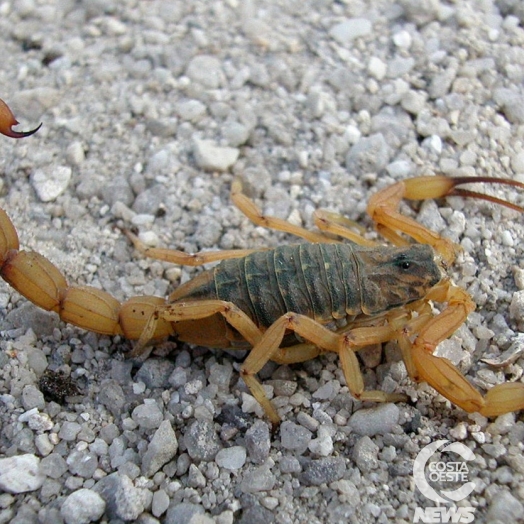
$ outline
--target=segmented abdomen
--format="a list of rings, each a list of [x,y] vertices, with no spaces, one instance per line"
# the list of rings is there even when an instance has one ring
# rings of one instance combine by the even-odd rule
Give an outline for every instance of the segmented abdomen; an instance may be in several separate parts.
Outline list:
[[[358,258],[350,244],[300,244],[293,246],[282,246],[272,250],[257,252],[242,258],[222,261],[214,270],[215,285],[218,298],[235,304],[251,317],[258,325],[268,327],[279,317],[288,312],[302,313],[323,324],[345,316],[359,314],[361,302],[357,262]]]

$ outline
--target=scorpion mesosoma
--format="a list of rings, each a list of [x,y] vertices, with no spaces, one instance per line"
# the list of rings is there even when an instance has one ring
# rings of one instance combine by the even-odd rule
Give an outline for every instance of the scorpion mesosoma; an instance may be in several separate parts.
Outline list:
[[[0,275],[18,292],[43,309],[56,312],[66,322],[104,335],[120,335],[139,341],[131,354],[136,356],[146,354],[148,343],[171,335],[182,341],[216,348],[251,349],[241,369],[242,378],[273,424],[279,424],[280,418],[256,375],[269,360],[286,365],[314,358],[324,351],[336,352],[339,356],[348,389],[355,398],[365,401],[386,402],[404,400],[405,395],[366,390],[355,352],[367,345],[397,340],[410,378],[425,381],[445,397],[468,412],[477,411],[486,416],[494,416],[524,408],[524,382],[496,384],[483,397],[450,361],[433,355],[439,343],[453,334],[475,307],[466,291],[452,284],[445,271],[455,260],[458,246],[398,212],[402,199],[421,200],[454,195],[482,198],[524,212],[522,208],[505,201],[457,187],[474,182],[503,184],[524,188],[524,184],[512,180],[478,177],[449,178],[444,176],[426,176],[395,183],[371,196],[367,210],[381,235],[396,246],[388,247],[366,239],[349,228],[350,221],[333,213],[316,211],[315,222],[322,232],[312,232],[278,218],[264,215],[243,192],[239,180],[233,183],[231,196],[235,205],[256,224],[294,234],[304,239],[307,243],[262,250],[232,250],[189,254],[174,250],[145,247],[133,233],[127,233],[137,249],[150,257],[179,264],[195,266],[220,261],[218,265],[177,288],[166,301],[160,297],[138,296],[121,303],[104,291],[88,286],[69,286],[58,268],[39,253],[20,251],[17,232],[5,212],[0,209]],[[435,313],[429,301],[443,303],[442,311]],[[7,127],[0,112],[0,132]],[[345,244],[332,239],[333,234],[346,239]]]

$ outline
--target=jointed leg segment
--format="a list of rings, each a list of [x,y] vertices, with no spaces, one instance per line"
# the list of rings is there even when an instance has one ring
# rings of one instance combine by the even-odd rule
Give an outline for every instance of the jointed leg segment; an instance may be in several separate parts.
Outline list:
[[[337,333],[330,330],[306,316],[293,313],[288,313],[281,317],[270,326],[258,343],[252,349],[242,367],[241,373],[244,380],[264,409],[273,424],[277,424],[280,420],[273,407],[266,397],[256,375],[269,360],[278,360],[279,355],[287,351],[293,352],[294,347],[279,349],[286,332],[292,331],[304,339],[325,351],[332,351],[339,354],[348,388],[354,397],[363,401],[392,402],[406,399],[405,395],[389,394],[379,391],[364,391],[364,383],[360,368],[355,352],[366,345],[388,341],[395,337],[396,331],[390,326],[367,327],[357,328],[346,333]],[[297,362],[304,360],[303,355],[297,355]],[[287,363],[294,362],[289,357]]]
[[[432,355],[439,343],[451,336],[466,319],[469,313],[474,310],[474,304],[468,294],[460,288],[445,282],[433,289],[433,299],[442,302],[447,302],[447,307],[435,317],[426,319],[422,326],[414,324],[420,324],[419,318],[408,324],[400,334],[398,340],[409,375],[416,381],[425,381],[441,394],[458,406],[468,412],[478,412],[486,416],[495,416],[524,408],[524,383],[506,383],[494,386],[483,396],[448,359]],[[413,328],[418,335],[412,343],[410,333]]]

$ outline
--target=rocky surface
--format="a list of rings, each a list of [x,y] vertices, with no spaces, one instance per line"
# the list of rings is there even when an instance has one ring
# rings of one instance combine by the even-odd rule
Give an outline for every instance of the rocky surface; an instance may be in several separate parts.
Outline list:
[[[23,245],[53,259],[71,282],[101,287],[121,300],[140,293],[167,296],[170,289],[196,275],[199,270],[146,259],[136,253],[118,228],[136,226],[147,245],[167,246],[188,252],[278,245],[293,241],[289,236],[254,226],[233,207],[228,196],[233,178],[242,177],[246,190],[266,212],[312,229],[312,213],[317,207],[339,212],[373,230],[364,212],[369,195],[395,181],[419,174],[500,176],[524,181],[524,12],[519,1],[503,0],[448,2],[437,0],[304,1],[52,0],[6,0],[0,4],[0,35],[3,53],[0,93],[25,128],[44,122],[37,135],[17,141],[2,137],[0,204],[15,222]],[[54,314],[42,312],[0,282],[0,523],[120,522],[235,523],[412,522],[416,508],[434,505],[413,486],[413,462],[420,448],[439,439],[459,440],[476,453],[468,473],[476,488],[466,501],[475,509],[475,522],[517,521],[524,512],[524,421],[519,413],[489,419],[457,409],[428,386],[412,384],[393,344],[363,365],[366,387],[406,392],[413,402],[378,406],[351,400],[337,357],[331,354],[291,367],[269,364],[260,375],[285,421],[274,435],[237,373],[243,356],[167,342],[138,370],[123,356],[132,345],[123,339],[98,336],[60,322]],[[506,380],[521,380],[524,315],[523,218],[515,212],[483,202],[452,198],[402,209],[464,248],[451,277],[471,294],[479,309],[438,352],[453,361],[481,390]],[[490,193],[522,203],[515,191],[489,188]]]

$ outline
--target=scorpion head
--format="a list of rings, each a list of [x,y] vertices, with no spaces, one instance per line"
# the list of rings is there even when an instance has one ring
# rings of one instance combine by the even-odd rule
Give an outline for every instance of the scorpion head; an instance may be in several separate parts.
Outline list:
[[[375,314],[393,308],[404,305],[424,297],[428,291],[445,277],[445,268],[440,257],[433,248],[427,245],[416,244],[408,247],[396,248],[365,249],[359,254],[363,262],[359,267],[362,286],[361,290],[362,310],[367,315]]]

